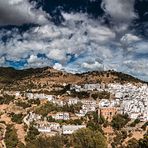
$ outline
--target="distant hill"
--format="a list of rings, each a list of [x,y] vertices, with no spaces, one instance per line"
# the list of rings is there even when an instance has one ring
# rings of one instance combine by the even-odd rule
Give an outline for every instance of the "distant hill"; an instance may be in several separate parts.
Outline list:
[[[61,71],[56,70],[50,67],[38,68],[33,69],[33,68],[21,70],[17,70],[13,68],[9,67],[6,68],[2,67],[0,69],[0,88],[11,89],[19,89],[23,90],[32,89],[40,89],[44,88],[48,89],[54,86],[63,85],[63,83],[71,84],[75,84],[94,83],[105,83],[105,84],[114,82],[119,83],[145,83],[145,82],[134,77],[130,75],[119,72],[108,70],[110,71],[96,71],[88,72],[80,74],[74,74],[68,73]]]

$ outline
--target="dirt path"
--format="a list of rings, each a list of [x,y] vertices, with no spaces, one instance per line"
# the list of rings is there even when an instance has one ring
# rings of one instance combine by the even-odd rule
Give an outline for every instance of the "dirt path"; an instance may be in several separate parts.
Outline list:
[[[19,140],[20,141],[25,144],[25,140],[26,132],[24,130],[24,125],[22,124],[15,124],[14,126],[17,131],[17,135]]]
[[[6,125],[2,123],[0,123],[0,128],[1,126],[4,130],[2,137],[5,138],[6,130]],[[1,146],[2,148],[6,148],[5,141],[4,143],[4,138],[1,142]]]

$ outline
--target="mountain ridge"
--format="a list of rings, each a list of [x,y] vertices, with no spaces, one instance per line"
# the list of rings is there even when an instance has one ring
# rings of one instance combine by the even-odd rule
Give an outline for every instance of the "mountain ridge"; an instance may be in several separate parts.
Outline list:
[[[36,68],[32,68],[20,70],[10,67],[0,67],[0,88],[9,87],[11,88],[21,86],[23,85],[27,90],[28,84],[43,85],[50,85],[48,86],[55,85],[62,85],[63,83],[70,84],[75,84],[94,83],[114,83],[114,82],[123,84],[124,83],[135,83],[133,84],[142,83],[148,83],[132,76],[121,72],[117,72],[112,70],[104,71],[93,71],[89,72],[72,74],[73,73],[68,73],[64,71],[57,70],[50,67]]]

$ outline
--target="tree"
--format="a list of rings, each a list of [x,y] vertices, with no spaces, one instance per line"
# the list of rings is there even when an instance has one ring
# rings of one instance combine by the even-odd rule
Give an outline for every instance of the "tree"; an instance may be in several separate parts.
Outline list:
[[[148,125],[148,121],[144,123],[141,128],[144,130],[146,130],[146,128]]]
[[[52,111],[60,111],[61,108],[54,104],[50,102],[45,103],[47,104],[43,104],[43,105],[38,107],[35,111],[36,114],[39,114],[43,116],[43,117],[48,116],[46,115]]]
[[[22,107],[24,109],[31,107],[31,104],[30,104],[26,102],[20,101],[16,102],[16,105]]]
[[[98,112],[94,112],[92,113],[93,115],[93,121],[96,123],[98,123]]]
[[[54,148],[63,148],[64,146],[64,144],[63,137],[59,135],[57,135],[55,136],[50,138],[49,141],[49,147]]]
[[[3,97],[0,97],[0,104],[8,104],[14,100],[15,98],[15,96],[12,96],[5,94],[4,93]]]
[[[12,117],[11,118],[12,122],[16,122],[17,124],[21,124],[24,116],[21,114],[16,114],[12,113]]]
[[[33,148],[63,148],[64,146],[64,141],[63,136],[57,135],[56,135],[52,137],[43,137],[41,136],[36,139],[32,139],[31,141],[27,141],[26,148],[30,148],[28,147]]]
[[[19,141],[18,146],[17,144],[17,148],[26,148],[24,144],[23,143]]]
[[[115,131],[116,135],[113,139],[113,142],[111,144],[113,148],[122,147],[123,145],[122,146],[123,141],[127,138],[127,131],[123,130],[121,131],[116,131],[116,133]]]
[[[66,121],[65,120],[66,124],[68,124],[81,125],[82,123],[82,119],[73,119],[75,120],[71,119]]]
[[[147,132],[144,136],[142,140],[141,138],[139,141],[139,148],[148,148],[148,130]]]
[[[98,123],[100,124],[104,124],[105,123],[105,119],[101,114],[98,118]]]
[[[72,135],[71,142],[71,146],[75,148],[107,148],[106,140],[104,136],[103,136],[101,132],[97,131],[93,131],[87,128],[85,129],[81,129],[76,132]]]
[[[98,92],[98,98],[101,99],[109,99],[110,97],[110,92],[104,91],[100,91],[102,92]]]
[[[129,140],[127,144],[126,148],[139,148],[139,146],[138,141],[134,138],[133,138]]]
[[[130,125],[131,127],[135,127],[136,125],[137,124],[141,121],[139,119],[135,119]]]
[[[36,136],[40,134],[37,129],[33,126],[30,126],[28,132],[27,131],[26,141],[33,141],[31,140],[36,139]]]
[[[102,133],[103,134],[104,134],[102,128],[99,124],[94,123],[93,121],[89,121],[87,124],[87,127],[95,132],[96,131],[98,131]]]
[[[47,119],[48,122],[55,122],[55,120],[52,116],[48,116]]]
[[[18,141],[19,143],[16,131],[12,125],[7,125],[5,137],[5,143],[7,148],[13,148],[17,147]]]
[[[113,128],[114,128],[118,130],[125,126],[127,124],[129,120],[128,115],[124,115],[118,114],[114,116],[111,122]]]
[[[98,93],[95,93],[90,96],[95,100],[98,98]]]
[[[121,132],[123,140],[124,139],[128,138],[127,137],[127,131],[126,130],[122,130]]]

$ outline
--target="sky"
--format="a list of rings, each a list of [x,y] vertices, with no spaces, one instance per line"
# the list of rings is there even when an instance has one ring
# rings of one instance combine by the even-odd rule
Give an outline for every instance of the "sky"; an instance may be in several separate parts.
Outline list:
[[[4,67],[8,67],[10,66],[18,69],[42,67],[49,66],[59,70],[63,70],[74,73],[78,73],[90,71],[114,70],[129,74],[143,80],[148,81],[148,0],[0,0],[0,66]]]

